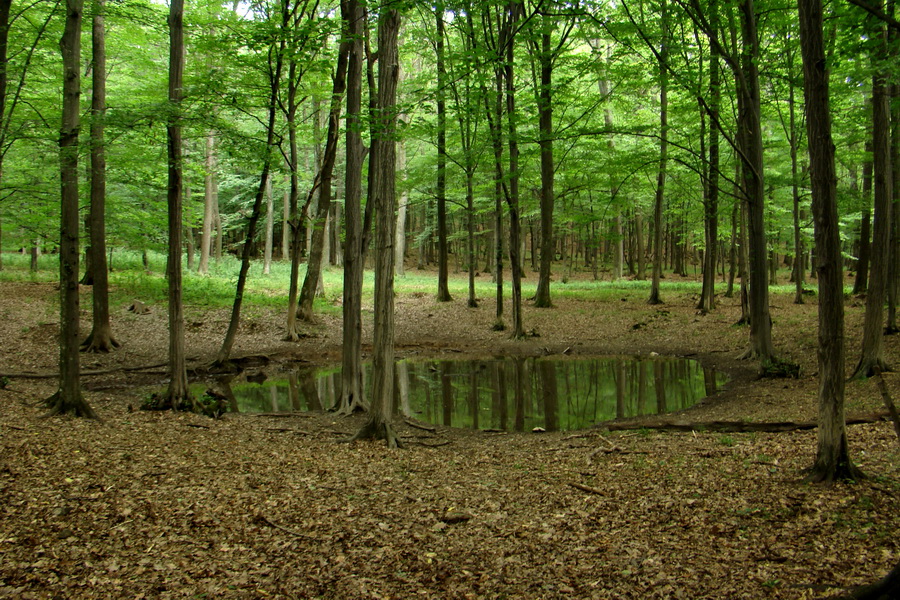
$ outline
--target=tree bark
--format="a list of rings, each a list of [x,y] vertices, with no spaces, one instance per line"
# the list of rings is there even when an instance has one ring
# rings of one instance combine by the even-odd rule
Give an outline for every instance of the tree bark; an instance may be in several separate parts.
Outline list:
[[[707,176],[704,187],[705,192],[704,213],[706,247],[704,253],[701,295],[698,308],[704,314],[715,309],[715,285],[718,248],[718,210],[720,154],[719,133],[716,124],[719,119],[719,109],[721,94],[719,59],[717,45],[711,45],[709,61],[709,79],[710,99],[708,105],[710,124],[709,128],[708,161],[706,168]],[[710,21],[712,32],[718,36],[718,9],[715,2],[710,2]]]
[[[863,165],[862,174],[863,183],[862,188],[862,201],[866,207],[862,210],[859,243],[859,251],[855,281],[852,293],[856,295],[865,293],[868,288],[868,277],[871,259],[871,220],[872,216],[870,206],[872,190],[873,169],[871,160],[866,160]],[[866,143],[866,151],[871,153],[871,140]]]
[[[521,282],[522,277],[521,242],[521,230],[519,208],[519,154],[517,134],[517,115],[515,103],[514,54],[514,37],[522,6],[517,0],[511,0],[508,6],[507,20],[501,34],[500,48],[505,48],[506,57],[504,71],[508,133],[509,164],[507,201],[510,222],[509,235],[509,248],[512,278],[512,304],[513,338],[520,339],[525,337],[523,314]]]
[[[266,138],[262,169],[259,182],[247,227],[241,258],[241,266],[239,272],[229,325],[222,345],[213,363],[217,366],[222,366],[229,360],[238,329],[245,285],[250,265],[250,258],[256,229],[261,213],[261,207],[271,167],[275,134],[275,122],[278,106],[278,98],[286,41],[285,35],[289,24],[289,8],[287,3],[282,3],[282,18],[277,38],[272,42],[275,64],[269,64],[269,95],[267,107],[268,116],[266,128]]]
[[[168,94],[170,106],[170,116],[167,123],[168,157],[168,188],[167,195],[168,217],[168,254],[167,263],[169,339],[168,367],[170,380],[166,394],[158,408],[187,408],[186,404],[189,400],[184,341],[184,322],[182,298],[182,265],[181,250],[183,219],[183,161],[181,111],[185,57],[183,18],[184,0],[171,0],[168,22],[170,37],[169,76]]]
[[[326,227],[332,199],[331,189],[340,131],[341,108],[346,84],[349,41],[344,40],[339,45],[336,69],[334,76],[325,147],[321,167],[317,180],[319,184],[319,193],[316,213],[312,223],[312,240],[309,251],[306,274],[300,293],[297,310],[299,319],[308,322],[313,321],[313,303],[320,281],[327,227]]]
[[[446,74],[444,50],[444,5],[443,0],[438,0],[435,6],[436,31],[436,61],[437,81],[436,85],[437,125],[437,173],[436,188],[438,235],[438,282],[437,301],[442,302],[452,301],[448,285],[448,234],[446,200],[446,164],[447,160],[446,139],[446,105],[445,98]]]
[[[263,274],[268,275],[270,272],[273,253],[274,235],[274,199],[272,185],[272,177],[270,173],[265,186],[266,202],[266,222],[264,248],[264,257]]]
[[[108,274],[105,232],[106,167],[105,155],[104,124],[106,108],[106,61],[104,16],[105,0],[93,0],[92,37],[92,101],[91,114],[92,118],[90,135],[91,141],[91,171],[90,236],[92,251],[92,266],[93,278],[92,297],[93,329],[81,347],[88,352],[107,352],[121,345],[113,336],[110,320]]]
[[[80,126],[80,79],[82,0],[67,0],[65,28],[59,45],[63,64],[63,110],[59,141],[61,202],[59,266],[60,282],[60,371],[58,391],[45,401],[50,415],[69,414],[96,419],[96,414],[83,398],[80,385],[79,328],[79,283],[78,146],[78,138]]]
[[[668,50],[668,28],[667,5],[663,0],[661,11],[662,41],[657,55],[659,71],[660,99],[660,125],[659,156],[656,191],[654,206],[654,220],[653,259],[650,297],[647,302],[652,305],[661,304],[663,301],[660,295],[660,282],[662,274],[663,252],[663,205],[665,197],[665,190],[668,150],[668,68],[667,64]]]
[[[875,374],[876,370],[888,370],[883,353],[883,333],[884,305],[886,297],[889,253],[891,234],[892,175],[890,161],[890,99],[886,73],[879,69],[873,76],[872,106],[873,134],[874,226],[872,246],[886,251],[873,253],[871,258],[869,284],[866,300],[861,356],[853,374],[852,379],[867,378]],[[886,52],[887,34],[883,25],[879,22],[872,37],[878,44],[873,61]]]
[[[390,5],[384,6],[378,27],[378,83],[376,121],[378,138],[380,142],[378,161],[374,164],[370,161],[369,179],[374,178],[374,196],[369,200],[375,203],[376,224],[375,255],[375,296],[373,350],[373,393],[369,419],[353,439],[373,438],[386,440],[388,447],[399,447],[401,443],[392,426],[394,391],[394,256],[392,247],[395,235],[396,98],[399,70],[398,34],[401,20],[399,12]]]
[[[363,397],[361,343],[361,305],[363,264],[361,200],[362,188],[361,174],[363,157],[361,110],[363,45],[362,41],[363,11],[359,0],[346,0],[340,5],[349,36],[347,91],[345,193],[345,234],[343,290],[342,374],[342,394],[337,408],[339,413],[346,414],[367,408]]]
[[[843,274],[837,205],[837,180],[834,161],[835,146],[832,140],[828,73],[824,50],[822,0],[798,0],[802,54],[804,70],[804,93],[807,116],[808,150],[809,154],[819,294],[819,314],[818,351],[819,378],[818,445],[816,459],[808,478],[817,482],[830,482],[836,479],[858,479],[861,474],[850,459],[845,425],[844,406],[844,333]]]
[[[552,116],[552,92],[553,54],[551,46],[551,38],[552,24],[551,17],[545,14],[541,19],[541,39],[539,52],[540,78],[538,96],[539,139],[541,180],[540,203],[541,239],[539,277],[533,306],[540,308],[548,308],[552,306],[550,290],[550,282],[555,246],[553,217],[555,200],[554,187],[553,125]]]

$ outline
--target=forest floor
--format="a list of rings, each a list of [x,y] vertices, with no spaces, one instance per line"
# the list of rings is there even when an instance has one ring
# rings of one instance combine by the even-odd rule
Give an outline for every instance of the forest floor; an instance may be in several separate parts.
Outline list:
[[[803,483],[803,469],[813,464],[816,431],[738,433],[588,430],[540,433],[492,433],[442,428],[429,432],[398,423],[406,449],[390,451],[378,442],[336,443],[358,429],[362,418],[309,413],[278,417],[229,414],[215,420],[192,414],[135,411],[149,391],[164,384],[167,343],[165,305],[151,305],[149,314],[128,313],[126,304],[113,305],[113,327],[123,348],[107,355],[82,355],[84,394],[103,420],[44,418],[40,402],[56,390],[58,293],[53,284],[0,282],[0,372],[12,376],[0,392],[0,598],[749,598],[825,598],[883,576],[900,558],[900,449],[889,422],[848,426],[850,452],[869,479],[825,487]],[[491,329],[495,307],[488,297],[474,310],[462,299],[439,304],[427,293],[397,299],[397,356],[574,355],[689,355],[728,374],[730,381],[720,393],[675,418],[683,420],[815,421],[817,388],[815,296],[796,306],[789,295],[772,296],[775,346],[781,357],[801,364],[800,379],[758,380],[754,363],[736,359],[747,344],[747,328],[734,326],[741,312],[737,300],[722,298],[712,314],[698,316],[692,294],[664,294],[665,305],[651,307],[632,292],[605,302],[558,298],[553,309],[524,308],[525,326],[537,335],[519,342]],[[299,343],[282,342],[282,311],[248,307],[235,347],[236,357],[268,356],[274,364],[300,361],[325,365],[340,359],[340,316],[323,315]],[[209,364],[222,340],[229,311],[187,306],[187,348],[192,368]],[[847,384],[847,417],[884,409],[874,380]],[[847,299],[848,376],[858,355],[865,302]],[[900,366],[900,335],[885,338],[887,361]],[[894,399],[900,399],[900,375],[884,375]],[[89,331],[90,290],[82,297],[83,327]],[[366,349],[371,339],[371,306],[363,318]]]

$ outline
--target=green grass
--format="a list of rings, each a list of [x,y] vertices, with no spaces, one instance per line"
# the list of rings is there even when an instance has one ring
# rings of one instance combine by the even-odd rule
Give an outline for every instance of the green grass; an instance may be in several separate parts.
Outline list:
[[[148,252],[149,268],[145,269],[141,252],[119,250],[112,254],[110,278],[112,303],[128,303],[135,299],[149,304],[166,302],[167,283],[164,275],[166,260],[164,253]],[[211,260],[207,276],[184,268],[183,297],[185,305],[217,308],[230,307],[233,301],[240,262],[236,256],[227,255],[217,262]],[[650,281],[570,279],[565,283],[555,277],[552,289],[553,298],[599,301],[642,300],[649,295]],[[287,261],[273,261],[270,274],[262,275],[262,261],[253,261],[247,282],[244,299],[247,306],[280,307],[285,301],[289,287],[290,265]],[[8,252],[3,254],[3,268],[0,272],[0,281],[54,282],[58,280],[58,255],[46,254],[39,257],[37,271],[30,271],[30,256]],[[423,295],[433,297],[436,293],[436,274],[432,271],[417,271],[410,268],[405,275],[395,278],[395,290],[398,295]],[[316,299],[315,310],[321,313],[340,312],[338,299],[342,296],[343,272],[340,268],[326,267],[323,272],[325,298]],[[661,280],[660,286],[662,297],[701,293],[701,282],[674,278]],[[451,274],[448,287],[455,301],[464,301],[468,294],[468,282],[465,271]],[[488,273],[476,277],[475,292],[480,301],[492,302],[497,289]],[[537,274],[529,271],[522,283],[523,298],[531,298],[536,292]],[[374,274],[368,269],[364,275],[363,302],[371,301],[374,291]],[[772,295],[793,295],[794,285],[786,283],[769,288]],[[505,297],[510,298],[509,270],[505,274]],[[725,293],[726,285],[719,281],[716,286],[717,294]],[[305,264],[300,264],[299,279],[301,283],[305,274]],[[806,287],[815,290],[814,282]]]

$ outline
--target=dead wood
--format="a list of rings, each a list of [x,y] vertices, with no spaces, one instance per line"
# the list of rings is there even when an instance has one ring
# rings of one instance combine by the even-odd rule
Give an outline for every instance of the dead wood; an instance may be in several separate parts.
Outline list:
[[[602,490],[574,482],[568,482],[568,485],[579,490],[594,494],[601,495],[607,495]]]
[[[431,432],[436,432],[437,428],[417,421],[408,417],[404,418],[404,422],[409,426],[418,429]]]
[[[638,430],[643,429],[669,431],[706,431],[735,433],[750,432],[783,432],[815,429],[819,425],[815,422],[795,422],[791,421],[777,422],[718,421],[690,422],[661,419],[648,419],[648,420],[617,423],[615,422],[604,423],[603,427],[611,431]],[[870,414],[847,418],[845,423],[849,425],[875,423],[883,420],[888,416],[888,412],[878,412]]]

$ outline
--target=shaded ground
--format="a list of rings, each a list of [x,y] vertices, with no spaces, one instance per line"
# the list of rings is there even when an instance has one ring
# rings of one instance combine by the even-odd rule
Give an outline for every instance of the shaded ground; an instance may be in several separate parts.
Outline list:
[[[55,391],[54,379],[13,378],[0,393],[0,598],[412,598],[825,598],[846,586],[875,580],[896,564],[900,550],[900,448],[888,423],[854,426],[848,431],[853,455],[871,480],[824,489],[799,483],[815,449],[815,432],[764,434],[570,432],[539,434],[491,434],[439,428],[436,434],[401,426],[408,449],[390,452],[377,443],[336,444],[358,427],[360,421],[323,415],[276,417],[230,415],[215,421],[194,415],[134,412],[147,389],[163,382],[167,339],[165,307],[155,305],[148,315],[137,315],[113,306],[115,333],[125,346],[113,355],[83,356],[83,369],[105,373],[83,378],[88,399],[105,420],[43,419],[35,402]],[[794,306],[790,297],[773,297],[776,349],[803,367],[800,380],[756,381],[753,365],[734,359],[746,342],[747,329],[734,327],[740,308],[727,298],[711,316],[697,316],[692,296],[669,294],[658,308],[625,291],[622,300],[599,302],[558,299],[553,310],[526,308],[525,326],[540,335],[518,343],[493,330],[494,303],[468,310],[463,300],[441,305],[425,294],[400,298],[397,303],[398,355],[573,354],[672,354],[693,356],[731,375],[729,388],[679,418],[688,419],[815,420],[816,306]],[[52,285],[0,283],[0,372],[46,374],[56,371],[57,293]],[[325,315],[298,345],[280,341],[283,315],[254,308],[248,311],[234,350],[237,356],[270,355],[275,362],[333,363],[340,355],[340,318]],[[211,361],[227,325],[227,310],[186,309],[188,353],[198,367]],[[874,381],[848,385],[848,414],[865,413],[882,408]],[[857,354],[863,305],[848,300],[848,372]],[[887,339],[889,362],[900,365],[897,336]],[[885,376],[895,398],[900,398],[900,377]]]

